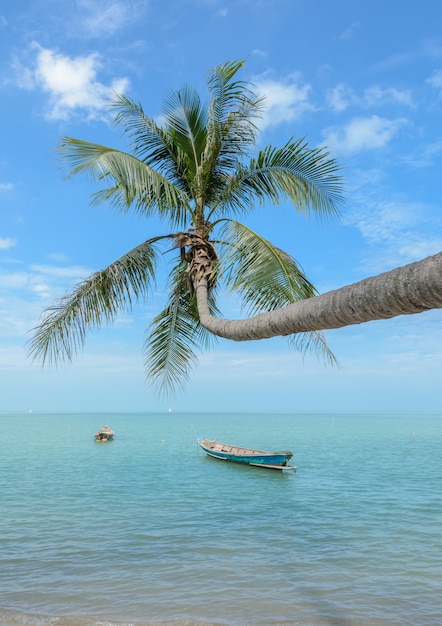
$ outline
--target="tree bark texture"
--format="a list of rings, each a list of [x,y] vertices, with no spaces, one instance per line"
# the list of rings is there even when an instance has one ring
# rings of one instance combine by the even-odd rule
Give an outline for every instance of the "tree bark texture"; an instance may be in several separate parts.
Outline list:
[[[255,340],[318,330],[334,329],[365,322],[392,318],[401,315],[417,314],[432,309],[442,308],[442,252],[414,263],[398,268],[327,293],[291,304],[286,307],[265,313],[243,320],[230,320],[213,317],[209,312],[208,301],[208,284],[206,278],[200,279],[195,286],[201,324],[209,331],[218,336],[237,341]]]

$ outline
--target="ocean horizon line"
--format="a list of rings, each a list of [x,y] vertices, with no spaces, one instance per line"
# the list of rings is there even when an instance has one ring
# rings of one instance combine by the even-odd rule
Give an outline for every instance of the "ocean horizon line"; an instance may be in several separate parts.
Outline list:
[[[261,409],[235,410],[231,409],[225,410],[191,410],[187,409],[183,410],[178,409],[136,410],[116,409],[110,410],[104,410],[84,409],[80,410],[72,409],[14,409],[10,410],[0,410],[0,416],[13,415],[86,415],[90,414],[107,416],[112,415],[155,415],[159,414],[198,415],[265,415],[270,414],[287,415],[291,414],[300,416],[305,415],[378,415],[382,414],[389,415],[442,415],[442,410],[426,410],[376,409],[367,410],[359,409],[345,409],[341,410],[337,409],[330,410],[312,409],[301,410],[281,409]]]

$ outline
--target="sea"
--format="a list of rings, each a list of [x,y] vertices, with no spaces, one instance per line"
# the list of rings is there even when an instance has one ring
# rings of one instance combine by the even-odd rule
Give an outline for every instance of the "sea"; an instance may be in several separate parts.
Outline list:
[[[0,626],[7,626],[389,626],[440,626],[442,622],[442,413],[184,413],[168,411],[161,413],[1,413],[0,420]],[[247,467],[210,458],[196,445],[199,437],[271,451],[291,449],[296,470],[286,471]],[[112,443],[95,444],[94,433],[107,423],[116,432]]]

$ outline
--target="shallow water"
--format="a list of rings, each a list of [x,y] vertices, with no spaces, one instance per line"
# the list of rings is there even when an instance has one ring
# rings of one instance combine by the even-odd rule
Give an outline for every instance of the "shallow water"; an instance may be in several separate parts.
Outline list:
[[[15,624],[77,626],[102,624],[239,625],[434,625],[442,623],[442,415],[234,414],[195,415],[170,413],[161,414],[0,415],[2,450],[0,461],[0,624],[11,626]],[[198,436],[269,450],[293,449],[296,473],[244,467],[207,458],[195,443]],[[95,444],[92,434],[107,422],[117,432],[111,444]]]

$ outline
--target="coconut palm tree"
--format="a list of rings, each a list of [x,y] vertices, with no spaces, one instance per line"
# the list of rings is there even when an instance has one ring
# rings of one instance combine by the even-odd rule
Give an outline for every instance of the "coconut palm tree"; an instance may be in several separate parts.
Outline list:
[[[208,80],[209,102],[205,106],[194,89],[187,87],[167,95],[161,124],[145,114],[141,105],[122,95],[116,95],[112,105],[116,113],[115,120],[131,138],[131,152],[66,137],[61,140],[59,151],[70,175],[85,173],[104,185],[93,197],[93,202],[107,202],[124,213],[131,209],[147,218],[157,214],[165,225],[166,233],[148,239],[103,270],[93,274],[44,312],[31,341],[31,354],[45,363],[56,363],[71,358],[83,344],[88,330],[113,320],[121,310],[131,308],[134,302],[151,295],[159,262],[165,250],[174,254],[175,261],[169,276],[169,297],[165,307],[148,326],[145,348],[147,376],[159,390],[170,392],[185,382],[197,357],[197,351],[208,346],[219,332],[212,333],[209,320],[202,324],[201,315],[211,318],[219,314],[218,302],[221,288],[240,295],[247,315],[258,315],[318,295],[294,258],[240,221],[259,205],[289,200],[298,212],[329,216],[338,215],[342,186],[337,164],[324,149],[310,148],[304,140],[290,140],[281,147],[268,146],[256,153],[257,133],[256,121],[262,112],[263,102],[254,92],[252,85],[236,78],[243,61],[224,63],[210,71]],[[331,362],[336,361],[319,329],[291,338],[303,350],[316,350]]]
[[[293,303],[283,308],[264,313],[245,320],[227,320],[214,317],[207,306],[207,286],[203,277],[196,286],[199,313],[201,324],[215,335],[238,341],[254,340],[343,327],[370,321],[389,319],[402,315],[411,315],[442,308],[442,252],[424,259],[321,295]]]

